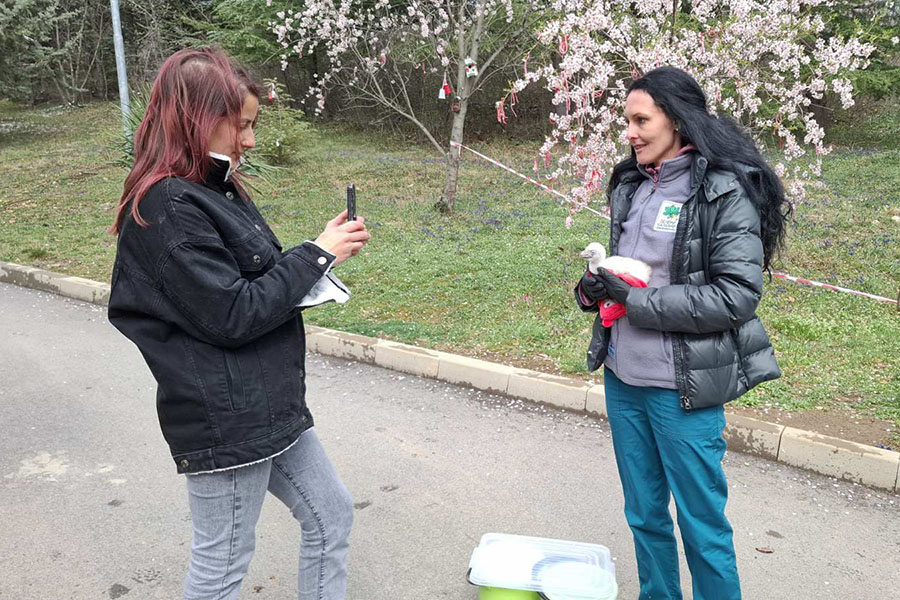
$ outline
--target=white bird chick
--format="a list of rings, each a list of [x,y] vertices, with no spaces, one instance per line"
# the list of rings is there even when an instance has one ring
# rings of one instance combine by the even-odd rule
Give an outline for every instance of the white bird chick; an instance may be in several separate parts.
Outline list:
[[[611,256],[607,257],[605,247],[601,244],[597,242],[591,242],[580,254],[581,257],[588,259],[588,267],[591,273],[597,274],[600,267],[614,272],[631,275],[639,279],[645,283],[649,283],[651,272],[651,267],[645,263],[639,260],[627,257],[617,256]]]

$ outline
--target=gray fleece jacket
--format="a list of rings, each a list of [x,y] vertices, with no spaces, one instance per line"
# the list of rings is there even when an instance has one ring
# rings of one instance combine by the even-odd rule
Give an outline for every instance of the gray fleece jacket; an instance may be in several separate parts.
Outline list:
[[[658,170],[639,165],[638,169],[646,178],[635,192],[632,204],[623,225],[617,251],[618,255],[638,259],[648,264],[652,270],[648,288],[670,285],[670,265],[681,207],[688,198],[692,185],[691,174],[692,152],[688,149],[672,159],[663,162]],[[677,389],[672,341],[667,332],[636,327],[630,324],[627,318],[620,318],[613,323],[605,364],[625,383],[636,386]]]

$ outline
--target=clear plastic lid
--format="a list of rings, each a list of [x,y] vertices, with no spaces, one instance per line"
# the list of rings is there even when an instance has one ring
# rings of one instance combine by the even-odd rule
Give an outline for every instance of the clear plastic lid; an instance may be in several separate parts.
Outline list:
[[[475,585],[537,591],[550,600],[615,600],[617,593],[615,577],[615,568],[608,549],[604,546],[570,541],[530,537],[509,534],[489,533],[483,535],[470,560],[469,581]]]

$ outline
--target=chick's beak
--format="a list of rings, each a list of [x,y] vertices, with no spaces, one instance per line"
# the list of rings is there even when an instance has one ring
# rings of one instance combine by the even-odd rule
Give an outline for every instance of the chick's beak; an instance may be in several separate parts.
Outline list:
[[[589,259],[594,257],[595,253],[593,250],[586,250],[588,249],[581,251],[580,256],[583,258]]]

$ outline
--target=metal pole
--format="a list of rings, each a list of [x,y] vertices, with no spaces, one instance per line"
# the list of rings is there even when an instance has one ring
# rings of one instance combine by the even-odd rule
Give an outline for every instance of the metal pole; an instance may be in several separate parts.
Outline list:
[[[118,0],[110,0],[115,51],[118,82],[123,128],[126,137],[131,135],[128,125],[130,112],[130,108],[129,91],[126,70],[123,36],[122,34]]]

